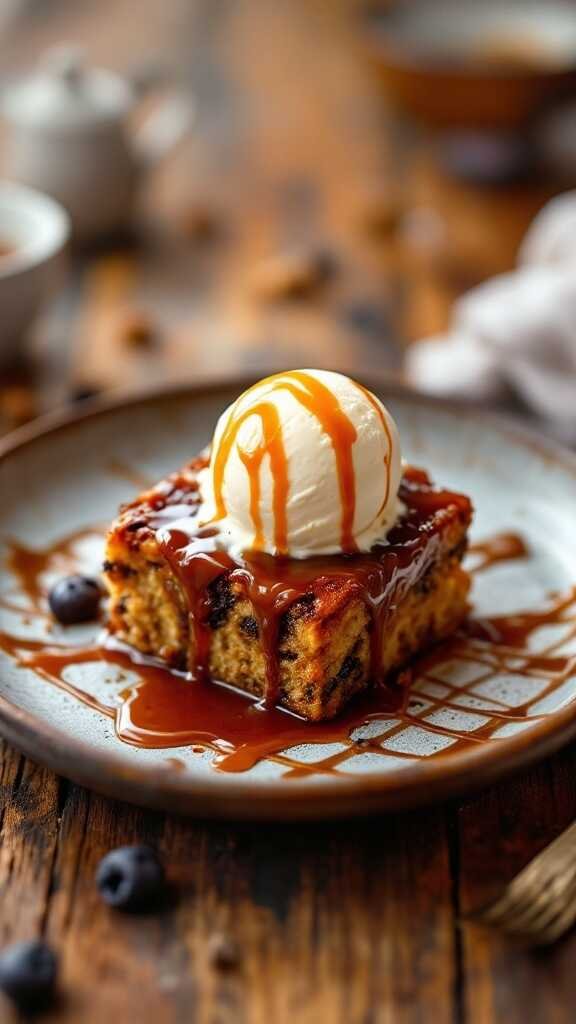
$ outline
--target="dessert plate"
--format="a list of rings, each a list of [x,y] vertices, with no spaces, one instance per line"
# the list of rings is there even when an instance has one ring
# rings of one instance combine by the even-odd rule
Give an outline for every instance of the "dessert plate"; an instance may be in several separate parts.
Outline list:
[[[416,395],[395,385],[365,382],[384,400],[398,423],[405,460],[424,467],[443,485],[470,494],[477,510],[472,538],[478,545],[469,558],[474,573],[473,617],[484,624],[463,639],[454,641],[416,668],[408,706],[355,726],[349,738],[337,733],[331,741],[298,744],[243,771],[225,770],[226,756],[194,746],[145,750],[118,740],[110,713],[132,682],[124,668],[88,659],[67,668],[58,687],[41,672],[17,663],[17,655],[39,643],[84,645],[94,639],[94,627],[56,628],[49,623],[41,592],[52,578],[77,568],[94,572],[102,558],[103,526],[113,518],[119,504],[184,462],[208,442],[218,415],[249,382],[237,381],[232,384],[176,389],[116,402],[94,404],[78,417],[54,417],[13,434],[0,448],[0,733],[28,756],[71,779],[116,798],[175,811],[210,816],[289,819],[325,817],[412,806],[479,787],[552,752],[576,734],[576,536],[572,518],[576,502],[576,457],[519,427],[480,412]]]

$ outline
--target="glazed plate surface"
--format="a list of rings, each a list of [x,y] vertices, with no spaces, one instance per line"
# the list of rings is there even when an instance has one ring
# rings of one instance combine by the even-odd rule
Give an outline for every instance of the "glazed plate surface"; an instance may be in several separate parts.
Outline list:
[[[385,719],[356,729],[349,744],[307,745],[285,751],[285,758],[262,760],[249,771],[231,773],[215,769],[213,752],[189,748],[141,749],[118,740],[113,721],[0,652],[0,732],[26,754],[71,779],[120,799],[203,816],[294,818],[333,816],[404,807],[439,799],[482,785],[550,753],[576,734],[576,635],[576,608],[569,596],[576,581],[576,458],[498,419],[367,381],[388,405],[399,426],[405,460],[425,467],[439,484],[470,494],[476,507],[473,540],[512,532],[524,538],[530,557],[501,561],[474,576],[474,616],[496,616],[547,608],[555,594],[568,595],[563,615],[532,630],[527,645],[532,664],[527,675],[524,655],[511,649],[495,671],[484,658],[449,658],[415,678],[408,720]],[[27,600],[6,565],[11,542],[40,552],[74,531],[84,531],[74,553],[80,567],[94,571],[102,557],[102,527],[113,518],[120,503],[136,495],[138,479],[154,481],[182,464],[208,442],[218,415],[241,390],[241,384],[175,391],[95,408],[76,420],[58,420],[14,434],[0,449],[0,633],[25,637],[45,636],[48,621],[26,613]],[[126,674],[96,663],[71,667],[70,682],[109,704],[126,684]],[[92,628],[76,627],[65,636],[81,644]],[[323,771],[322,762],[341,752],[337,771]],[[313,768],[287,778],[289,764]],[[371,739],[369,747],[353,740]]]

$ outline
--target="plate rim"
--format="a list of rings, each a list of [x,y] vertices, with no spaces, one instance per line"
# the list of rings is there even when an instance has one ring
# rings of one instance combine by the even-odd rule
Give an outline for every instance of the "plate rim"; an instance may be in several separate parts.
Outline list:
[[[140,764],[132,766],[114,752],[102,751],[45,721],[0,695],[0,732],[6,740],[33,760],[89,788],[109,796],[145,806],[208,817],[290,819],[339,817],[412,807],[482,788],[554,752],[576,735],[576,700],[549,715],[543,722],[494,746],[484,745],[461,752],[458,757],[426,760],[383,774],[344,775],[332,786],[325,780],[318,782],[284,779],[263,780],[235,775],[232,779],[221,774],[193,780],[178,773]],[[235,389],[239,392],[259,378],[254,374],[206,379],[196,383],[183,382],[118,393],[86,400],[80,409],[56,410],[0,438],[0,463],[37,441],[106,415],[176,398],[200,399]],[[541,436],[535,429],[502,414],[461,401],[424,394],[400,382],[397,377],[370,375],[362,381],[383,395],[476,420],[504,433],[510,442],[533,451],[569,471],[576,481],[576,454],[558,442]]]

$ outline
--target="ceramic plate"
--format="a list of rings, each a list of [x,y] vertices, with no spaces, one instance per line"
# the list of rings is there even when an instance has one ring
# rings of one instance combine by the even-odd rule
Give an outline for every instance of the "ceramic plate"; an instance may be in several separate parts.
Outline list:
[[[570,670],[576,650],[576,611],[568,595],[562,615],[540,620],[529,636],[529,651],[504,650],[495,666],[480,648],[478,658],[450,656],[415,678],[408,720],[372,722],[356,732],[352,739],[371,737],[371,744],[307,745],[286,752],[290,764],[317,765],[316,772],[286,779],[286,759],[263,760],[247,772],[231,773],[215,770],[212,753],[188,748],[143,750],[118,741],[111,720],[0,653],[0,729],[5,737],[33,759],[76,781],[117,798],[177,811],[211,816],[287,818],[332,816],[408,806],[452,795],[489,782],[558,748],[576,733],[576,669]],[[154,480],[177,467],[208,442],[218,415],[244,385],[238,384],[157,394],[117,404],[95,406],[76,419],[54,419],[12,435],[0,450],[0,544],[4,544],[0,596],[0,630],[26,637],[47,629],[46,620],[25,614],[26,603],[6,565],[7,538],[39,551],[65,534],[94,525],[96,533],[80,542],[74,556],[87,570],[101,559],[102,539],[97,527],[113,518],[119,503],[135,495],[139,478]],[[425,467],[444,485],[472,495],[476,509],[473,536],[481,539],[512,531],[524,537],[530,557],[501,561],[474,577],[474,614],[495,616],[550,607],[553,594],[569,594],[576,579],[576,458],[516,427],[482,414],[372,383],[398,420],[406,460]],[[108,702],[126,682],[95,663],[74,667],[72,683]],[[342,751],[337,773],[323,771],[321,761]],[[75,642],[82,640],[82,630],[75,626]]]

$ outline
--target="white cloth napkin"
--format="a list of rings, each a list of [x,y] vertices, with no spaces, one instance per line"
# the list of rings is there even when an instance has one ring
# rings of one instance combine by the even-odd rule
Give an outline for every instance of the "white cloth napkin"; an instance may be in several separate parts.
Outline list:
[[[560,436],[567,440],[576,440],[576,191],[557,196],[543,208],[532,223],[520,248],[517,269],[489,280],[468,292],[454,304],[449,333],[417,344],[408,352],[406,369],[408,380],[420,389],[435,393],[484,401],[501,398],[507,392],[516,392]]]

